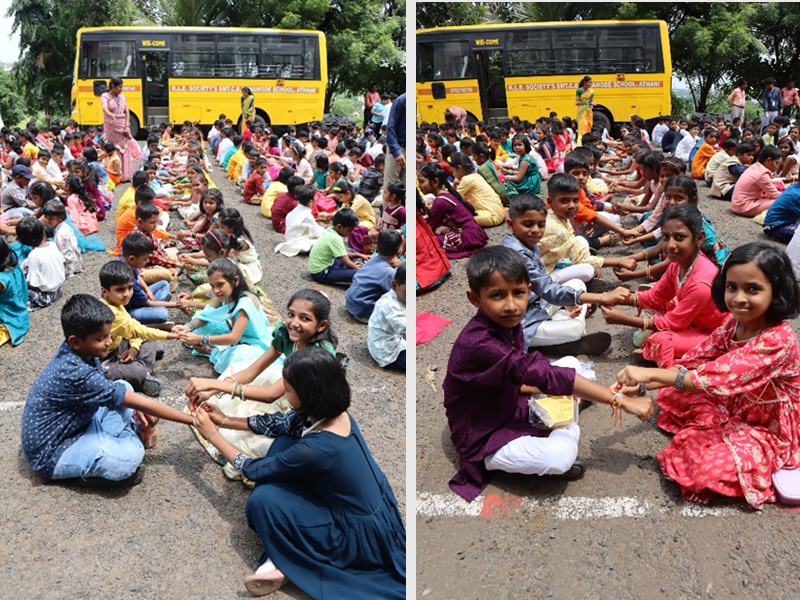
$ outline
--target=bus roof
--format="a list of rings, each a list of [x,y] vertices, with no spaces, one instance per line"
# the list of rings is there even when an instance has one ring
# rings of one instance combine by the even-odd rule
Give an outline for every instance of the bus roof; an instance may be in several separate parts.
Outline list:
[[[185,33],[193,32],[214,33],[253,32],[256,33],[270,32],[281,33],[304,33],[324,35],[323,31],[311,30],[293,30],[287,29],[265,28],[215,27],[204,27],[200,26],[188,27],[164,27],[163,26],[134,26],[84,27],[79,29],[77,34],[88,33],[118,32],[122,31],[141,32],[153,31],[158,32]]]
[[[417,34],[424,33],[447,32],[463,30],[503,30],[511,28],[528,27],[572,27],[584,25],[590,25],[595,26],[613,24],[662,24],[666,27],[666,22],[662,20],[636,20],[632,21],[614,20],[588,20],[586,21],[560,21],[517,23],[491,23],[475,25],[459,26],[449,26],[415,30]]]

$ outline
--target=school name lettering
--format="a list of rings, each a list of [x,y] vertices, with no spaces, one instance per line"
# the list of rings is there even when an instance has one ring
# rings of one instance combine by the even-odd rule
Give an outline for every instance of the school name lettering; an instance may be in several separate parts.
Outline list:
[[[241,93],[241,86],[196,85],[173,85],[169,87],[171,92],[200,92],[223,93]],[[314,87],[274,86],[250,86],[253,93],[288,93],[313,94],[318,92],[318,88]]]
[[[529,84],[513,84],[507,85],[507,91],[513,91],[552,90],[571,89],[577,88],[575,82],[557,82],[553,83]],[[663,87],[663,82],[659,81],[615,81],[611,82],[594,82],[593,88],[632,88]]]

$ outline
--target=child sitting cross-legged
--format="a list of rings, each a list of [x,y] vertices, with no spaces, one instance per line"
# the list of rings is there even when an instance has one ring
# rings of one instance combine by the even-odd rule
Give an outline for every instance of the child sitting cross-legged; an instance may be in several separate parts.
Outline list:
[[[135,485],[141,481],[141,471],[137,471],[144,455],[144,447],[137,436],[134,411],[187,424],[192,422],[192,417],[152,399],[135,394],[125,382],[115,382],[105,376],[99,360],[107,354],[112,342],[111,331],[114,315],[111,309],[99,300],[85,294],[75,294],[67,301],[61,313],[61,323],[65,338],[54,357],[45,367],[28,394],[22,418],[22,449],[31,468],[44,480],[80,479],[81,483],[106,485],[112,487]]]
[[[391,285],[391,289],[379,298],[369,319],[367,341],[369,353],[380,367],[405,371],[406,363],[406,262],[397,267],[394,278]]]
[[[572,479],[580,477],[585,470],[585,462],[576,458],[580,431],[577,424],[554,430],[548,435],[529,422],[526,396],[539,392],[556,395],[574,394],[582,398],[611,405],[615,414],[619,408],[646,421],[653,414],[654,406],[649,397],[628,397],[578,375],[574,369],[552,364],[536,351],[528,353],[524,347],[521,323],[527,309],[530,287],[528,269],[522,257],[508,247],[492,246],[473,254],[466,267],[469,286],[467,297],[479,311],[460,333],[452,349],[444,382],[444,402],[454,448],[459,456],[459,470],[450,482],[451,489],[469,502],[476,498],[488,484],[492,470],[539,475],[558,475]],[[577,361],[569,356],[561,361],[577,365]]]
[[[286,256],[295,256],[300,253],[309,253],[315,242],[321,237],[325,230],[315,219],[310,205],[315,200],[316,192],[314,185],[302,185],[295,188],[295,194],[298,204],[287,214],[285,222],[285,241],[275,246],[275,252],[279,252]]]
[[[351,208],[342,208],[335,213],[331,224],[313,246],[309,255],[308,267],[312,280],[321,283],[350,283],[360,266],[353,262],[354,257],[369,260],[370,256],[357,253],[347,252],[344,241],[358,224],[358,216]]]
[[[56,199],[47,201],[42,209],[43,219],[46,225],[54,229],[53,241],[65,258],[65,276],[69,277],[84,270],[82,255],[77,238],[73,230],[67,222],[67,211],[62,202]]]
[[[133,284],[133,292],[129,302],[126,307],[131,317],[143,324],[165,324],[168,320],[168,308],[178,308],[178,303],[172,300],[169,281],[160,280],[148,286],[140,272],[147,263],[150,255],[154,249],[152,243],[141,233],[131,232],[123,239],[121,256],[119,260],[130,266],[134,273]]]
[[[377,246],[377,255],[372,257],[357,271],[352,280],[352,284],[345,293],[347,312],[357,320],[363,323],[367,323],[377,301],[382,295],[390,290],[395,274],[395,270],[392,263],[400,253],[403,243],[402,235],[397,230],[385,230],[378,235]]]
[[[150,396],[158,396],[163,386],[160,380],[152,376],[157,356],[158,346],[155,342],[170,339],[175,340],[179,339],[179,334],[146,327],[132,317],[125,308],[133,294],[134,271],[129,265],[118,261],[106,263],[100,270],[99,275],[103,301],[113,311],[113,321],[111,330],[112,342],[103,361],[103,368],[110,379],[128,381],[135,391],[144,393]]]
[[[765,146],[759,153],[758,161],[750,165],[739,178],[733,189],[731,201],[731,208],[735,214],[751,217],[757,215],[770,207],[780,194],[772,179],[781,155],[780,150],[774,146]]]
[[[539,253],[538,243],[544,234],[548,211],[543,201],[535,195],[522,194],[511,198],[508,223],[509,231],[501,244],[519,253],[524,259],[527,266],[531,287],[525,314],[521,322],[525,347],[547,347],[551,351],[565,355],[586,354],[599,355],[610,346],[612,336],[607,332],[598,332],[585,335],[585,321],[588,303],[615,304],[617,299],[625,298],[631,293],[623,288],[601,294],[586,293],[586,284],[579,279],[568,280],[563,285],[553,281],[547,273]]]
[[[64,265],[65,259],[55,243],[48,242],[43,224],[33,216],[28,216],[17,222],[16,231],[17,239],[22,244],[33,248],[21,265],[28,284],[28,311],[32,312],[50,305],[58,299],[61,293],[61,287],[66,278],[66,274]]]

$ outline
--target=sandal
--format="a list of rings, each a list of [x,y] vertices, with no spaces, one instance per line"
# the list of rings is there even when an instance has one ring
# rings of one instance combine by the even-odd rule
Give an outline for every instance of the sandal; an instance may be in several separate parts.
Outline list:
[[[287,581],[285,575],[275,567],[271,560],[267,560],[255,573],[244,578],[245,587],[255,596],[265,596],[273,593],[282,587]]]

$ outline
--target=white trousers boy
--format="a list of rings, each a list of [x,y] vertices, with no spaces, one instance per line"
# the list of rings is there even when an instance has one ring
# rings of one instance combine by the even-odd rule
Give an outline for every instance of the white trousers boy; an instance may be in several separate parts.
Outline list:
[[[585,322],[588,306],[582,304],[580,314],[576,317],[572,318],[564,307],[550,305],[548,311],[552,317],[548,320],[540,322],[528,347],[536,347],[551,346],[563,343],[576,341],[584,335],[586,329]],[[586,291],[586,284],[578,278],[566,281],[563,285],[576,289],[581,293]]]
[[[485,458],[484,463],[488,470],[498,470],[507,472],[537,475],[552,475],[566,473],[574,463],[577,457],[580,429],[575,422],[568,426],[553,430],[548,437],[523,436],[513,440]],[[554,366],[578,368],[580,363],[575,357],[567,356],[553,362]]]

